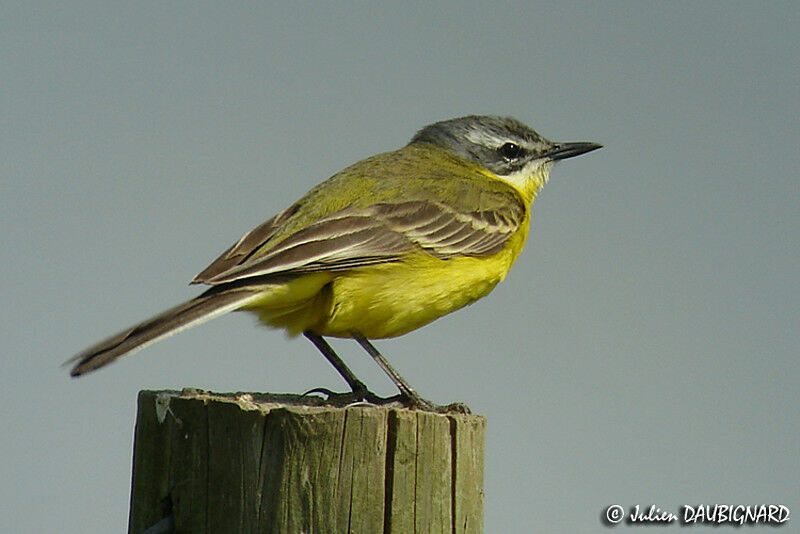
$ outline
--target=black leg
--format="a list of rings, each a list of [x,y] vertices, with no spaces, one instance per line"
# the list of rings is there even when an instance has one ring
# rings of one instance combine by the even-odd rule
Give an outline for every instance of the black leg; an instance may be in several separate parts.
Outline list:
[[[420,397],[408,383],[391,365],[369,341],[369,340],[356,332],[351,333],[355,340],[365,349],[381,368],[385,372],[400,391],[404,395],[410,398]]]
[[[307,331],[303,335],[310,340],[333,366],[348,384],[353,392],[363,398],[368,391],[364,383],[360,381],[335,352],[329,344],[320,336],[311,332]]]
[[[459,403],[452,404],[447,406],[442,406],[431,403],[420,396],[410,385],[390,364],[386,358],[382,356],[375,346],[366,338],[358,332],[351,332],[355,340],[365,349],[381,368],[389,377],[400,391],[403,398],[409,406],[431,411],[442,412],[454,412],[469,413],[469,409],[466,405]]]

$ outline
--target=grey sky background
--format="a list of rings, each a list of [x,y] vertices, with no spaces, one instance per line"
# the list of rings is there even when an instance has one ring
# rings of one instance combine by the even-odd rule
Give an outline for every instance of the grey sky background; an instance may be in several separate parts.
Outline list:
[[[235,313],[168,340],[76,382],[58,365],[85,346],[197,293],[187,281],[249,229],[290,204],[315,184],[358,159],[404,145],[418,128],[437,120],[475,113],[513,115],[553,140],[603,142],[605,149],[558,165],[536,203],[529,243],[508,278],[487,299],[401,338],[376,343],[423,395],[439,402],[463,401],[488,418],[485,490],[485,532],[604,532],[599,515],[609,504],[652,505],[677,513],[681,504],[785,504],[800,521],[799,396],[800,142],[800,8],[796,2],[702,3],[450,3],[250,6],[234,3],[4,2],[0,7],[0,151],[2,256],[0,392],[0,531],[6,532],[116,532],[126,529],[136,391],[191,386],[220,391],[300,392],[319,385],[340,390],[343,384],[310,343],[256,326],[252,317]],[[379,393],[392,393],[391,385],[353,341],[337,341],[333,345]]]

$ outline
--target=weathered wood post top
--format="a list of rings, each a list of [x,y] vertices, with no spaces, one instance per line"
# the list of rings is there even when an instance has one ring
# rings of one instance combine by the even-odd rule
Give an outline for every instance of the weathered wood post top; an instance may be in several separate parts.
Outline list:
[[[465,533],[482,532],[485,418],[475,415],[435,413],[366,404],[335,406],[316,398],[291,395],[215,394],[193,390],[175,391],[142,391],[139,395],[135,437],[129,532],[139,534],[171,515],[175,533],[387,533],[402,534],[420,532]]]

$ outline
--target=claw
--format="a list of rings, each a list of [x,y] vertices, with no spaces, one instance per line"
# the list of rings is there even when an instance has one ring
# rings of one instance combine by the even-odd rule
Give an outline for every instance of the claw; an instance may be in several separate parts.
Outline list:
[[[449,413],[470,414],[471,412],[468,406],[463,403],[454,403],[447,405],[438,405],[426,400],[414,392],[410,395],[406,394],[400,394],[402,404],[403,403],[407,408],[437,413]]]
[[[364,401],[364,395],[357,392],[349,392],[343,393],[335,392],[329,389],[320,387],[312,389],[304,393],[302,396],[307,396],[313,394],[320,394],[325,395],[324,402],[336,405],[346,405]]]
[[[410,394],[402,393],[389,397],[381,397],[365,388],[355,391],[343,393],[333,391],[323,387],[318,387],[305,392],[301,396],[306,396],[314,394],[321,394],[325,396],[325,402],[337,405],[349,405],[363,402],[379,406],[384,406],[396,403],[406,408],[437,413],[449,413],[470,414],[471,412],[468,406],[463,403],[454,403],[447,405],[438,405],[426,400],[415,393]]]
[[[332,396],[338,395],[338,394],[329,389],[322,387],[317,387],[319,388],[314,388],[307,391],[301,394],[302,398],[314,394],[320,394],[325,395],[328,399]]]
[[[307,396],[313,394],[321,394],[325,396],[324,401],[339,405],[352,404],[362,402],[378,405],[383,405],[402,401],[402,396],[398,395],[393,397],[381,397],[369,390],[364,386],[350,392],[343,393],[335,392],[329,389],[322,387],[314,388],[302,394],[302,396]]]

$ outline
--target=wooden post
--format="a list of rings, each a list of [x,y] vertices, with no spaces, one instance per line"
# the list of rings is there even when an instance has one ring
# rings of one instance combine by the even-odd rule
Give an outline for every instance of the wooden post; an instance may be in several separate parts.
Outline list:
[[[440,414],[369,405],[330,406],[318,399],[289,395],[217,394],[186,390],[182,393],[169,391],[142,391],[139,395],[135,437],[129,533],[140,534],[171,514],[175,533],[395,533],[482,533],[485,418],[476,415]]]

